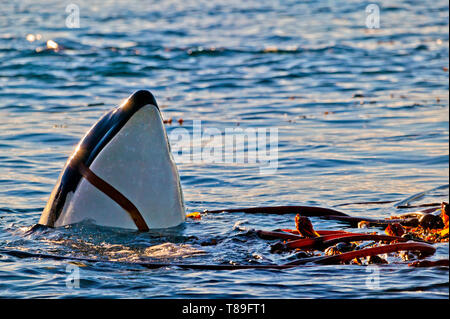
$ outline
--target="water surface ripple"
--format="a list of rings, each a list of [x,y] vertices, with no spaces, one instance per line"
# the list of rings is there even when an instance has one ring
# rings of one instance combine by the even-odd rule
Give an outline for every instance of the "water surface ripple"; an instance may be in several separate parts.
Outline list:
[[[115,260],[174,260],[187,263],[283,263],[288,256],[269,254],[269,244],[244,230],[252,228],[269,229],[293,226],[293,216],[228,214],[210,215],[171,231],[144,234],[83,224],[57,230],[26,233],[27,228],[36,223],[67,157],[88,128],[103,114],[139,88],[151,90],[159,102],[164,117],[175,121],[166,127],[169,134],[180,126],[175,120],[182,118],[184,128],[191,132],[194,120],[201,120],[203,127],[218,128],[221,132],[230,127],[278,129],[278,169],[274,175],[260,175],[258,164],[178,163],[188,212],[231,207],[280,205],[313,205],[329,207],[350,202],[402,200],[413,194],[449,183],[448,35],[448,1],[379,1],[381,20],[380,29],[368,29],[365,24],[367,2],[339,0],[319,1],[220,0],[212,2],[199,0],[143,2],[79,0],[80,28],[66,28],[66,2],[25,0],[1,3],[0,19],[0,247],[38,252]],[[87,297],[140,298],[449,298],[448,269],[413,269],[404,264],[379,266],[380,288],[372,289],[366,284],[367,268],[359,266],[308,266],[284,270],[201,271],[166,268],[151,270],[118,263],[85,263],[80,268],[80,289],[66,287],[68,262],[36,259],[21,259],[0,254],[0,297],[52,298]],[[351,215],[383,218],[398,212],[392,204],[366,206],[349,205],[338,208]],[[418,202],[449,201],[447,188],[428,194]],[[312,218],[317,229],[349,228],[344,224]],[[448,244],[438,244],[435,258],[448,258]],[[202,246],[202,241],[217,239],[216,246]],[[59,50],[46,48],[50,39],[58,44]],[[165,257],[167,249],[175,249],[177,256]],[[162,249],[149,251],[148,247],[160,244]]]

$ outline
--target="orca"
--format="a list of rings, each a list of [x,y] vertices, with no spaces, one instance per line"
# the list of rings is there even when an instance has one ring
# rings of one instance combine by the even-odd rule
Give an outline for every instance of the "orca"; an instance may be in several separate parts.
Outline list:
[[[152,229],[175,227],[185,222],[185,208],[179,174],[171,152],[169,142],[159,108],[153,94],[146,90],[141,90],[134,93],[119,106],[106,114],[94,124],[78,144],[66,163],[51,194],[38,223],[50,227],[60,227],[89,220],[97,225],[146,231]]]

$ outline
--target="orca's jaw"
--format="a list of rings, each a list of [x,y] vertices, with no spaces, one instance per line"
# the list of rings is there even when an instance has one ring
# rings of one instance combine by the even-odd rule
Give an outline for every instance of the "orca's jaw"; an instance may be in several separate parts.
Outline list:
[[[165,228],[179,225],[184,221],[185,215],[182,191],[176,166],[171,153],[169,143],[160,112],[157,106],[153,104],[147,104],[139,106],[118,129],[112,124],[110,130],[104,122],[106,116],[110,119],[117,113],[122,111],[123,106],[109,113],[96,124],[80,143],[76,150],[67,163],[40,219],[39,224],[57,227],[80,222],[84,220],[90,220],[99,225],[133,229],[137,228],[129,214],[117,203],[79,174],[74,168],[73,162],[82,161],[96,175],[108,183],[122,194],[137,207],[149,228]],[[97,145],[87,148],[85,143],[92,133],[98,130],[98,124],[106,127],[104,135],[98,137]],[[116,129],[112,137],[107,134]],[[133,102],[133,95],[127,103]],[[79,182],[73,186],[77,177]]]

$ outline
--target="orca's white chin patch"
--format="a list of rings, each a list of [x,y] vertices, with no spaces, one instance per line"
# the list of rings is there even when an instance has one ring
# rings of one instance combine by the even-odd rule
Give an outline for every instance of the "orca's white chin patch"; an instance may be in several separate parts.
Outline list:
[[[148,103],[136,111],[120,130],[101,150],[90,165],[89,169],[120,192],[136,206],[149,228],[165,228],[177,226],[185,220],[185,213],[182,192],[178,172],[171,153],[164,125],[157,107]],[[134,229],[138,228],[128,213],[117,203],[83,178],[82,178],[75,190],[67,194],[66,200],[59,216],[55,222],[54,226],[61,226],[80,222],[87,219],[91,220],[98,225]]]

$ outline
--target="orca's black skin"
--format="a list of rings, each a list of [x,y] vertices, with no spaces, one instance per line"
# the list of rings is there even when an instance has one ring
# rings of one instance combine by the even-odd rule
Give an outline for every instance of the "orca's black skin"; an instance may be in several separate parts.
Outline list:
[[[78,163],[82,161],[88,168],[102,150],[121,129],[134,114],[145,105],[154,105],[159,110],[156,100],[150,91],[144,90],[139,90],[130,96],[125,103],[105,114],[80,142],[79,147],[73,155],[67,162],[62,175],[57,189],[53,197],[49,199],[51,206],[47,214],[47,220],[44,225],[53,227],[56,221],[59,217],[64,206],[67,194],[75,191],[82,177],[78,169],[76,169]]]

